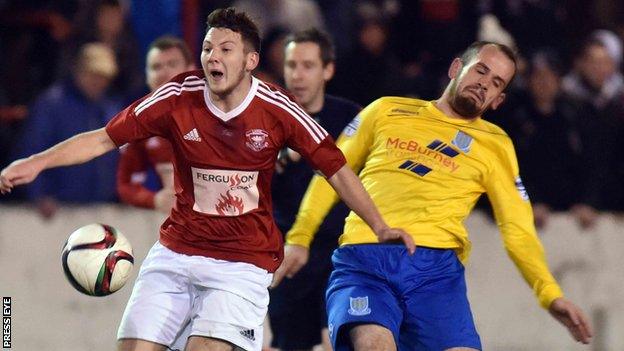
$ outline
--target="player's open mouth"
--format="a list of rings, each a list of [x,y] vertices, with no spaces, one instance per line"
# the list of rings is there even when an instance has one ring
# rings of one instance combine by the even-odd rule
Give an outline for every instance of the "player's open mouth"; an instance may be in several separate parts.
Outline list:
[[[210,69],[209,74],[214,80],[220,80],[224,76],[223,72],[222,72],[218,70],[211,70]]]

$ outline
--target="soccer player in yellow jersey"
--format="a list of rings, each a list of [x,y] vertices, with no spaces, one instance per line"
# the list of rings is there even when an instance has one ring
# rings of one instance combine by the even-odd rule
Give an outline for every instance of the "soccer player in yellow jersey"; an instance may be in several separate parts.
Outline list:
[[[380,244],[371,229],[353,212],[348,216],[340,243],[332,258],[334,266],[326,294],[330,336],[336,350],[479,350],[481,346],[467,299],[463,263],[470,252],[470,243],[463,222],[482,193],[488,193],[507,252],[537,296],[539,303],[567,328],[577,341],[589,343],[592,333],[588,319],[577,306],[565,298],[547,266],[543,249],[535,230],[530,202],[521,180],[512,141],[500,128],[480,118],[484,111],[499,107],[505,98],[504,90],[516,72],[516,60],[513,52],[504,45],[478,41],[452,62],[448,72],[450,82],[439,100],[431,101],[386,96],[372,103],[345,129],[338,142],[350,165],[358,174],[389,226],[404,228],[418,246],[415,255],[409,255],[404,245]],[[275,276],[276,284],[284,275],[293,276],[308,259],[308,248],[314,233],[337,197],[322,178],[315,176],[302,202],[296,222],[288,233],[285,260]]]

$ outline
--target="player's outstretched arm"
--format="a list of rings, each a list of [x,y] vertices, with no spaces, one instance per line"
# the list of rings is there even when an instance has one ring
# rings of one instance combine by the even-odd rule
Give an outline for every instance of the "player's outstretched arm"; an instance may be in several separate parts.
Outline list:
[[[271,287],[276,287],[285,276],[291,278],[307,263],[309,256],[309,244],[313,237],[309,232],[314,232],[329,210],[326,204],[334,201],[330,198],[319,200],[328,189],[324,188],[316,176],[312,181],[303,199],[296,222],[288,233],[284,253],[284,260],[274,275]],[[378,238],[379,242],[402,240],[405,244],[410,254],[414,252],[416,248],[412,237],[401,229],[393,228],[387,226],[361,182],[348,165],[344,166],[327,180],[344,202],[370,226]]]
[[[3,194],[10,192],[13,187],[32,182],[38,175],[43,170],[56,167],[78,164],[86,162],[111,150],[117,146],[114,143],[110,138],[104,128],[79,134],[64,141],[44,151],[26,158],[17,160],[12,163],[0,172],[0,192]]]
[[[372,200],[359,179],[349,167],[345,165],[328,180],[328,181],[345,203],[370,226],[378,238],[379,242],[384,242],[398,240],[403,241],[407,248],[410,254],[414,253],[416,248],[412,237],[400,228],[390,228],[384,221]]]
[[[570,333],[576,341],[578,341],[588,345],[594,332],[593,331],[590,322],[580,308],[570,301],[564,298],[556,298],[551,304],[548,309],[551,315],[568,329]]]

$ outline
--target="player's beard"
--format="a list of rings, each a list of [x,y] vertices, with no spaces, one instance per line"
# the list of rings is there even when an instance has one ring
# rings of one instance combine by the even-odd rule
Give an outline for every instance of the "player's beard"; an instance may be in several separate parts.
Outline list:
[[[225,94],[229,94],[233,92],[237,87],[239,87],[244,78],[246,73],[244,68],[242,69],[241,69],[238,75],[235,79],[235,80],[230,87],[226,88]]]
[[[458,87],[456,85],[452,87],[451,95],[452,97],[449,101],[450,105],[454,111],[461,116],[467,119],[472,119],[477,117],[481,115],[485,110],[479,106],[477,101],[472,97],[463,95],[458,91]],[[466,90],[467,88],[462,89]]]

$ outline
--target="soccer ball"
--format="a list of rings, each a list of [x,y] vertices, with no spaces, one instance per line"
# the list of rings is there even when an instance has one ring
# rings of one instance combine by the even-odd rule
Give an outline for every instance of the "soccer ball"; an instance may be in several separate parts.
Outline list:
[[[131,272],[134,260],[130,243],[119,231],[110,226],[102,224],[89,224],[78,229],[71,234],[62,249],[62,263],[65,275],[74,288],[85,294],[93,296],[103,296],[108,295],[120,289],[126,282]]]

